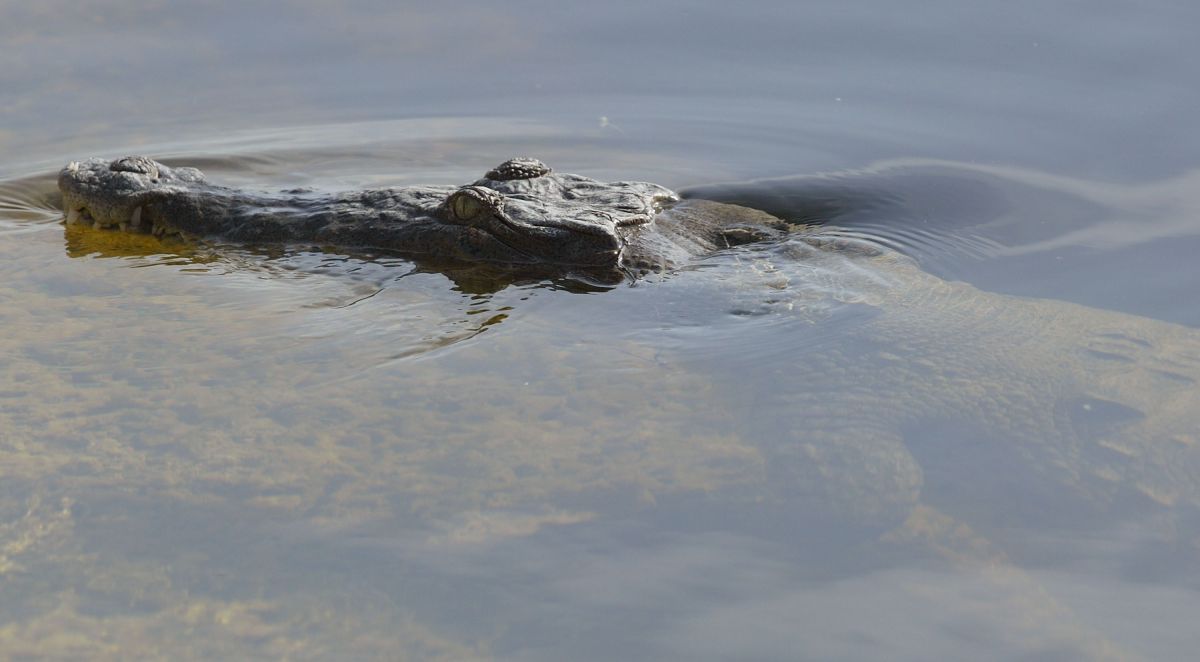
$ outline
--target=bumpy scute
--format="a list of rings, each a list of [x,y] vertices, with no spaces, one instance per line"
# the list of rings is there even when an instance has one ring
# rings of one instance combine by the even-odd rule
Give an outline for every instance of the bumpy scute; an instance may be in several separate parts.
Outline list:
[[[506,161],[488,172],[485,177],[492,180],[501,181],[508,181],[522,179],[531,179],[544,176],[551,172],[550,168],[537,159],[525,157],[518,157]]]

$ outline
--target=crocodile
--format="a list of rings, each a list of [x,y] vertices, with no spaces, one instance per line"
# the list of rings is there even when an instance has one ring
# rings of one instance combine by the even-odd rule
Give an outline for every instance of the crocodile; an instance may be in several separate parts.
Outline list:
[[[68,164],[57,177],[67,224],[163,235],[221,239],[254,244],[308,242],[324,246],[379,250],[440,259],[520,265],[545,265],[603,280],[615,280],[673,268],[698,253],[784,236],[790,228],[786,223],[762,211],[703,200],[682,200],[673,191],[655,184],[634,181],[602,182],[585,176],[557,173],[535,158],[513,158],[488,171],[482,178],[464,186],[414,186],[331,193],[297,189],[273,193],[254,193],[209,183],[202,172],[192,167],[169,167],[143,155],[110,160],[95,158]]]
[[[781,430],[769,419],[751,424],[743,433],[756,441],[763,458],[765,500],[887,527],[905,518],[920,501],[926,473],[956,477],[955,464],[985,459],[1000,469],[991,489],[981,480],[961,488],[953,510],[993,493],[1013,494],[1010,483],[1037,487],[1043,491],[1018,490],[1031,499],[1073,497],[1090,508],[1117,504],[1200,505],[1200,423],[1195,392],[1200,382],[1200,332],[1187,327],[1062,302],[999,295],[925,273],[913,259],[867,241],[824,231],[803,232],[771,214],[736,205],[681,198],[662,186],[640,182],[606,183],[578,175],[558,174],[534,159],[511,159],[466,186],[424,186],[326,194],[301,189],[260,195],[210,184],[196,168],[169,167],[142,156],[71,163],[58,175],[68,225],[266,243],[311,242],[464,260],[551,267],[628,278],[680,265],[716,250],[752,243],[783,266],[769,276],[774,292],[807,305],[820,298],[870,311],[869,316],[843,329],[834,345],[800,344],[785,386],[748,405],[800,412],[804,423]],[[962,446],[945,445],[948,438],[961,438]]]
[[[654,184],[600,182],[551,172],[535,161],[511,160],[467,187],[426,187],[328,195],[298,190],[265,197],[206,184],[198,171],[132,158],[69,165],[60,177],[68,224],[159,234],[173,233],[260,242],[312,241],[504,263],[609,269],[629,277],[644,269],[669,268],[708,251],[763,240],[764,250],[737,254],[774,259],[777,269],[761,271],[774,296],[802,306],[827,297],[864,315],[845,325],[793,326],[771,367],[720,390],[723,345],[773,349],[747,325],[704,329],[713,344],[671,366],[672,353],[641,347],[660,369],[629,372],[654,386],[619,384],[636,395],[608,404],[621,415],[546,432],[488,435],[486,448],[470,454],[477,483],[455,481],[442,498],[453,512],[460,493],[482,493],[480,509],[451,519],[477,537],[515,528],[504,517],[566,522],[576,515],[555,509],[591,489],[644,493],[661,508],[703,508],[703,521],[754,523],[751,514],[767,511],[766,526],[831,515],[839,525],[804,529],[825,538],[849,521],[891,531],[891,539],[923,542],[944,557],[974,563],[999,576],[991,596],[1017,595],[1014,608],[1058,644],[1071,615],[1046,604],[1046,591],[1012,567],[967,525],[1002,533],[1016,512],[1019,525],[1048,522],[1056,529],[1081,515],[1100,514],[1100,524],[1119,524],[1121,516],[1166,510],[1188,518],[1200,504],[1200,330],[1060,301],[1008,296],[933,276],[907,256],[827,232],[796,233],[779,219],[742,207],[682,199]],[[402,379],[349,394],[339,385],[326,395],[349,411],[425,405],[421,397],[433,380],[441,396],[454,403],[485,402],[511,387],[511,376],[498,369],[461,374],[430,361],[423,380]],[[374,462],[337,467],[336,482],[393,485],[398,465]],[[425,439],[471,438],[471,421],[436,415],[423,420]],[[494,407],[486,411],[488,430],[526,430],[530,413],[521,407]],[[410,473],[438,473],[447,458],[416,443],[417,453],[396,453]],[[664,401],[681,402],[697,423],[671,428],[654,408]],[[1194,520],[1162,528],[1184,552],[1196,541]],[[586,381],[546,371],[550,402]],[[496,337],[478,359],[523,348],[518,333]],[[1107,642],[1086,629],[1079,637],[1090,659],[1108,657]],[[225,456],[198,452],[199,467],[228,480]],[[296,492],[333,468],[296,469]],[[228,402],[257,416],[252,397]],[[724,439],[726,417],[736,421],[736,434]],[[363,427],[392,420],[363,416]],[[730,501],[733,516],[713,511]],[[746,415],[757,412],[787,412],[782,417]],[[347,470],[373,480],[346,480]],[[620,452],[604,452],[615,438]],[[696,383],[717,391],[698,394]]]

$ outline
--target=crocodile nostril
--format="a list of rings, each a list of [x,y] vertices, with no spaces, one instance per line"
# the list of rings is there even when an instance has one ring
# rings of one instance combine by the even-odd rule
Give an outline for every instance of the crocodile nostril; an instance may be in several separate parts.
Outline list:
[[[159,178],[159,171],[158,164],[150,158],[142,156],[128,156],[113,161],[109,167],[111,171],[118,172],[127,172],[147,175],[154,179]]]

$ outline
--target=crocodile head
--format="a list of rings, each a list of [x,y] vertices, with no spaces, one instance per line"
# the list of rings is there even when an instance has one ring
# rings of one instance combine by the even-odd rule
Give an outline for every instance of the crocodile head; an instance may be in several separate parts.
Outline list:
[[[68,164],[58,175],[67,223],[132,232],[174,233],[258,241],[314,241],[332,245],[390,249],[447,258],[531,264],[540,263],[580,266],[615,266],[631,229],[648,222],[677,196],[661,186],[639,182],[603,182],[577,175],[555,173],[536,159],[514,158],[487,172],[480,180],[460,187],[409,187],[324,195],[299,190],[261,196],[208,183],[199,169],[183,167],[172,168],[140,155],[112,160],[94,159]]]
[[[130,156],[111,161],[96,158],[81,162],[71,162],[59,172],[58,186],[62,194],[66,224],[71,225],[84,224],[99,229],[119,228],[128,231],[150,231],[156,228],[145,212],[148,206],[152,208],[171,195],[186,195],[207,185],[203,174],[195,168],[170,168],[144,156]]]

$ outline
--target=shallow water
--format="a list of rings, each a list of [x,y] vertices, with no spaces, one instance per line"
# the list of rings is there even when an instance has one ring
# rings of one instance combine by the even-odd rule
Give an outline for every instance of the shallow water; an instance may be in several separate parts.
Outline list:
[[[805,3],[544,6],[458,3],[430,9],[372,2],[214,5],[116,1],[3,5],[0,128],[0,649],[6,656],[597,659],[1185,659],[1195,650],[1200,581],[1200,299],[1200,170],[1194,30],[1200,11],[1186,3],[916,3]],[[643,179],[812,224],[841,247],[818,249],[802,238],[703,257],[677,272],[611,288],[364,254],[174,242],[62,226],[53,173],[70,159],[134,153],[202,168],[213,181],[255,188],[336,188],[466,182],[517,153],[602,179]]]

